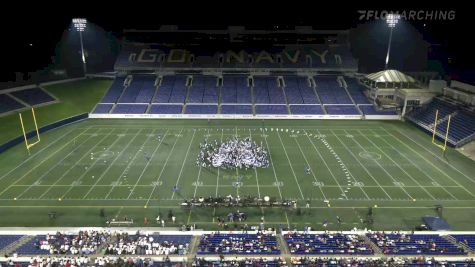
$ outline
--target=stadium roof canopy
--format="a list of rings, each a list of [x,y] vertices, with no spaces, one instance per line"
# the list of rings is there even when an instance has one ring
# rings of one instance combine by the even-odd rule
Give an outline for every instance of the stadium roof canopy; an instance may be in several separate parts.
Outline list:
[[[366,75],[366,78],[371,81],[378,83],[415,83],[416,81],[414,78],[401,72],[397,70],[385,70]]]

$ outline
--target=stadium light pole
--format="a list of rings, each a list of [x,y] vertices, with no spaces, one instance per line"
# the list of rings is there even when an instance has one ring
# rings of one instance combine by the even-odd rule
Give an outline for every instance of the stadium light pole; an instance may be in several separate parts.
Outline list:
[[[391,46],[392,36],[393,30],[397,24],[400,18],[400,15],[398,14],[391,14],[393,13],[386,15],[386,21],[390,30],[390,34],[389,38],[387,54],[385,62],[385,69],[389,68],[388,67],[389,58]]]
[[[87,21],[86,19],[82,18],[74,18],[72,21],[75,29],[79,32],[81,49],[81,53],[83,65],[84,76],[86,76],[87,71],[85,54],[84,53],[84,48],[83,43],[82,32],[86,29]]]

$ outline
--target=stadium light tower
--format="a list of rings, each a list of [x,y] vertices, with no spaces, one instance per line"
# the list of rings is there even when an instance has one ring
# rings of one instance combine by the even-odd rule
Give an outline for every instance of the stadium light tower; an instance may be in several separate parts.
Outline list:
[[[87,20],[83,18],[74,18],[72,21],[75,29],[79,32],[80,39],[81,51],[83,66],[84,76],[86,76],[87,70],[86,65],[86,61],[85,57],[84,50],[83,42],[82,33],[86,28],[87,24]]]
[[[389,58],[391,45],[393,29],[397,24],[400,18],[400,15],[398,14],[391,14],[393,13],[386,15],[386,21],[390,30],[390,34],[389,38],[387,54],[385,64],[385,69],[389,68],[388,67]]]

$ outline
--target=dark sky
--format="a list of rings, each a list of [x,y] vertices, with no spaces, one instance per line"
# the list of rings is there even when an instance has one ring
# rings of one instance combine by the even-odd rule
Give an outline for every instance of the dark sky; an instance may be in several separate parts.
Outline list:
[[[239,1],[214,1],[214,4],[202,2],[158,1],[141,3],[133,1],[123,6],[117,1],[100,6],[97,2],[63,2],[49,6],[43,4],[21,3],[2,14],[2,46],[7,46],[2,50],[7,52],[4,58],[3,68],[11,72],[19,71],[24,72],[41,68],[50,63],[57,43],[73,17],[83,17],[120,37],[122,29],[127,28],[147,29],[156,28],[163,24],[193,25],[205,27],[211,25],[310,25],[322,29],[349,29],[358,25],[359,10],[455,10],[457,16],[451,21],[416,21],[410,22],[422,32],[426,40],[433,44],[440,44],[445,53],[452,58],[456,67],[465,68],[471,64],[473,58],[472,46],[465,36],[471,34],[473,30],[468,30],[469,25],[473,25],[471,8],[450,2],[441,7],[433,3],[429,5],[421,3],[417,6],[398,3],[398,6],[384,7],[381,1],[379,5],[367,4],[348,4],[346,0],[324,2],[296,1],[276,1],[263,3]],[[460,33],[468,29],[464,37]]]

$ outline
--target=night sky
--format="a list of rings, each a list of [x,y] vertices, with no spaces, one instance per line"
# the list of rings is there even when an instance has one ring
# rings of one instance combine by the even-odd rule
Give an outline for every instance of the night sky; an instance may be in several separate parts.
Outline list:
[[[3,67],[2,82],[14,76],[14,72],[26,72],[41,69],[51,63],[57,44],[69,26],[73,17],[84,17],[120,39],[123,28],[152,29],[164,24],[186,25],[201,28],[232,25],[248,25],[253,27],[309,25],[319,29],[338,29],[345,30],[359,26],[358,10],[455,10],[455,19],[450,21],[411,21],[411,24],[421,32],[425,40],[434,47],[429,57],[444,57],[449,63],[448,67],[453,73],[475,67],[473,45],[466,36],[473,35],[473,23],[470,8],[454,4],[442,7],[435,4],[415,6],[400,6],[384,7],[380,5],[364,4],[357,6],[350,6],[343,1],[334,1],[333,6],[328,5],[332,3],[302,1],[304,2],[289,1],[289,6],[281,4],[285,1],[276,1],[258,5],[256,2],[226,1],[206,4],[194,2],[192,4],[180,1],[170,2],[166,5],[163,0],[140,4],[136,0],[124,5],[110,3],[106,6],[100,6],[95,2],[66,2],[49,6],[41,4],[19,3],[17,8],[13,5],[1,16],[2,24]]]

